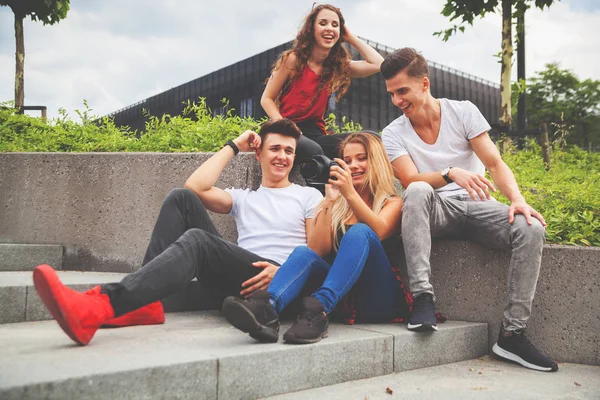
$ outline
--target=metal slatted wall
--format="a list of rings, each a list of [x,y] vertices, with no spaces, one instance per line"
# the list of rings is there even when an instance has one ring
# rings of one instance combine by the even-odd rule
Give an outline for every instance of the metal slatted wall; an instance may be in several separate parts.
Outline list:
[[[252,116],[258,119],[264,117],[265,113],[260,105],[260,99],[274,61],[284,51],[290,47],[292,42],[288,42],[176,87],[124,108],[111,114],[115,119],[115,123],[120,126],[127,125],[136,130],[143,130],[147,118],[143,116],[142,110],[147,109],[151,115],[160,117],[164,114],[177,115],[183,111],[184,105],[188,100],[195,101],[200,97],[205,97],[208,106],[215,113],[224,113],[228,111],[221,102],[224,97],[229,100],[229,108],[233,108],[235,114]],[[360,123],[364,128],[379,131],[400,115],[400,111],[390,102],[382,77],[377,74],[367,78],[353,80],[345,96],[328,111],[334,113],[339,122],[344,115],[347,119]],[[459,100],[469,100],[475,104],[490,123],[497,123],[500,113],[500,94],[499,85],[447,67],[434,62],[429,61],[432,94],[436,97],[442,97]],[[385,56],[394,50],[383,45],[363,39]],[[352,48],[352,59],[361,59],[360,55]]]

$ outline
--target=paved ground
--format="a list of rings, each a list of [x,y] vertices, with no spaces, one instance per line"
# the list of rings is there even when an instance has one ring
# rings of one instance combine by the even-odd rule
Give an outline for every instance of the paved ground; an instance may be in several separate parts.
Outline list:
[[[559,371],[555,373],[545,373],[529,370],[514,364],[506,363],[487,356],[478,359],[355,381],[271,397],[267,400],[325,399],[330,400],[343,400],[442,399],[524,400],[535,399],[600,399],[600,367],[566,363],[559,364]]]

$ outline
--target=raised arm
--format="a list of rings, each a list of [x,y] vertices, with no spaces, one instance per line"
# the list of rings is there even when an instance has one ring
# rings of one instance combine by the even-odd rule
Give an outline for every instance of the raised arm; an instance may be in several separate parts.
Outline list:
[[[233,148],[229,146],[225,146],[206,161],[187,179],[184,186],[197,194],[204,205],[209,210],[218,213],[225,214],[230,212],[232,207],[232,199],[230,194],[223,190],[214,186],[228,162],[233,158],[235,154]],[[252,151],[260,146],[260,137],[254,132],[250,131],[246,131],[233,141],[240,151],[245,152]]]
[[[294,53],[290,53],[282,62],[280,68],[273,70],[261,98],[261,105],[270,119],[274,121],[282,119],[279,109],[275,102],[276,99],[280,93],[286,81],[295,67],[298,59]]]
[[[345,32],[344,40],[356,49],[364,59],[359,61],[351,61],[350,66],[351,78],[361,78],[370,76],[380,71],[380,67],[384,59],[377,51],[360,39],[350,31],[347,25],[345,27],[346,34]]]

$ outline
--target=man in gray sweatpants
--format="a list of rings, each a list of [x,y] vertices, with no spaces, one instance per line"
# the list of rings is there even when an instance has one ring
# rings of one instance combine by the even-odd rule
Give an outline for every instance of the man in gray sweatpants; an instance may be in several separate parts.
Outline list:
[[[541,214],[528,205],[520,192],[513,174],[488,136],[490,126],[472,102],[433,98],[431,94],[427,61],[415,49],[403,48],[387,56],[381,68],[392,103],[405,113],[383,129],[383,141],[396,175],[406,189],[403,196],[402,238],[406,257],[410,289],[415,301],[407,329],[417,331],[437,330],[430,263],[431,237],[461,238],[474,241],[488,247],[512,249],[508,275],[508,298],[498,342],[493,347],[494,353],[503,358],[539,371],[556,371],[558,367],[554,361],[538,350],[523,334],[530,315],[540,267],[546,224]],[[489,191],[496,191],[494,185],[484,177],[486,167],[500,191],[512,202],[509,207],[491,198]]]

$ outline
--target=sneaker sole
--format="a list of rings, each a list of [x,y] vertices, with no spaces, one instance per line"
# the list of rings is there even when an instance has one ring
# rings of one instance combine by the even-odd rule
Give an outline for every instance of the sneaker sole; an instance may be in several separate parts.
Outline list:
[[[315,343],[323,339],[328,337],[328,332],[326,329],[326,331],[322,333],[322,334],[315,338],[305,339],[301,338],[297,338],[293,336],[289,335],[288,336],[284,335],[284,340],[286,343],[293,344],[310,344]]]
[[[526,361],[517,355],[503,349],[496,343],[493,347],[492,350],[494,354],[501,358],[512,362],[517,363],[527,368],[539,371],[547,372],[551,372],[553,371],[552,367],[544,367],[533,364]]]
[[[227,321],[236,328],[248,334],[255,339],[262,342],[273,343],[279,341],[279,333],[275,330],[259,323],[251,311],[247,309],[244,305],[236,301],[235,298],[227,297],[223,304],[222,311]]]
[[[407,329],[411,331],[420,332],[433,331],[437,331],[438,329],[437,325],[423,324],[412,324],[408,323],[407,325]]]
[[[69,315],[63,309],[60,304],[62,298],[53,290],[53,286],[58,284],[62,285],[55,271],[49,265],[42,265],[33,270],[33,276],[34,286],[39,296],[49,311],[52,316],[57,322],[61,328],[72,340],[81,345],[87,345],[91,339],[86,337],[78,337],[71,327],[74,326],[79,327],[78,321],[69,318]]]

